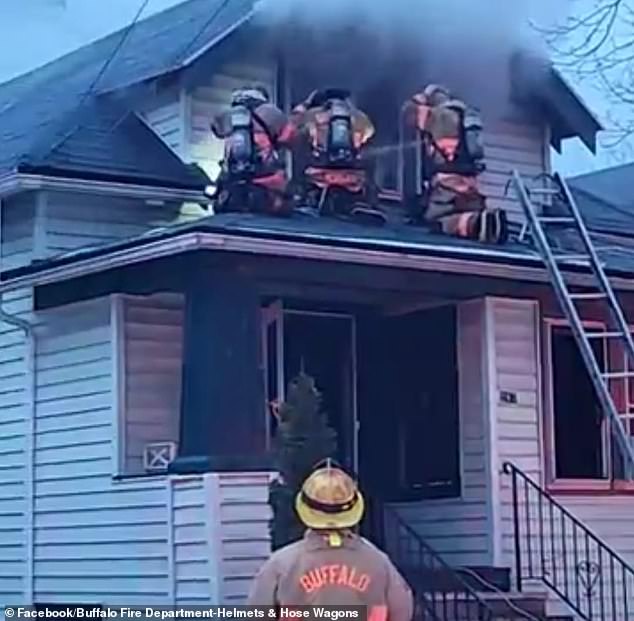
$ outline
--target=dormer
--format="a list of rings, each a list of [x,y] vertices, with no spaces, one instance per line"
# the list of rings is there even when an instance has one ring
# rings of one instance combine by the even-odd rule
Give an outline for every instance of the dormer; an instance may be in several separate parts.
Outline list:
[[[364,38],[367,34],[347,30],[339,34],[331,32],[326,40],[298,27],[269,31],[245,8],[243,19],[238,19],[176,74],[172,73],[156,80],[142,110],[142,117],[185,162],[198,164],[213,180],[218,173],[223,146],[209,131],[210,118],[229,103],[232,89],[247,84],[263,84],[286,111],[317,86],[340,85],[352,91],[359,106],[369,114],[377,127],[372,149],[375,155],[377,181],[385,199],[397,199],[402,190],[401,138],[398,125],[400,108],[406,99],[427,83],[445,78],[448,85],[482,110],[485,122],[488,169],[483,178],[484,187],[493,205],[505,206],[518,222],[523,219],[519,206],[506,187],[512,169],[517,168],[528,177],[535,177],[550,170],[550,148],[560,151],[563,140],[578,136],[593,153],[600,124],[551,64],[526,52],[519,52],[507,60],[508,69],[495,79],[487,75],[489,89],[469,88],[476,80],[463,80],[465,68],[452,66],[441,76],[409,49],[395,45],[392,58]]]

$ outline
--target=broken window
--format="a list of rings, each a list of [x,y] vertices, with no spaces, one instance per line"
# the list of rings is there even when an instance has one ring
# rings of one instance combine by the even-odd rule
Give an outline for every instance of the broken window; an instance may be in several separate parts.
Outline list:
[[[580,480],[599,480],[606,479],[608,475],[607,431],[598,398],[570,328],[563,326],[552,326],[550,334],[551,396],[553,467],[555,479]],[[593,339],[591,344],[600,367],[604,370],[607,357],[607,339]]]

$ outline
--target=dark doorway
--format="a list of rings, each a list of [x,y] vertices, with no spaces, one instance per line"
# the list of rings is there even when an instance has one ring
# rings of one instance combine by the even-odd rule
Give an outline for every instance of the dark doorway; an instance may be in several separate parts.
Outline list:
[[[412,501],[424,499],[456,497],[460,495],[458,384],[456,341],[456,312],[454,307],[445,307],[395,318],[368,317],[358,322],[359,392],[359,465],[361,481],[369,494],[387,501]]]
[[[284,314],[284,374],[287,382],[303,371],[314,378],[322,397],[322,408],[326,412],[330,425],[336,430],[338,441],[338,458],[342,465],[351,470],[356,470],[355,455],[355,441],[354,332],[354,325],[352,317],[326,314],[310,314],[289,312]]]

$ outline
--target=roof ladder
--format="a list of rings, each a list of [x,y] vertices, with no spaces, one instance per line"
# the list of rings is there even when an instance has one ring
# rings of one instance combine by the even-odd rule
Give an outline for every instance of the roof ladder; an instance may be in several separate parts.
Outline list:
[[[517,171],[513,171],[513,181],[527,219],[526,227],[546,267],[559,302],[568,322],[599,400],[603,414],[607,417],[622,454],[626,477],[631,479],[634,472],[634,438],[627,430],[612,395],[609,382],[617,378],[634,378],[634,341],[623,312],[606,274],[574,198],[566,182],[559,174],[549,177],[554,187],[529,190]],[[607,338],[620,342],[625,353],[625,373],[607,373],[602,371],[592,349],[591,341],[599,337]],[[564,222],[579,235],[584,254],[567,255],[554,248],[546,231],[554,224],[560,224]],[[585,328],[576,303],[589,300],[601,304],[609,313],[605,315],[612,320],[610,332],[599,332]],[[590,268],[594,280],[593,293],[571,293],[560,266],[577,264]],[[530,196],[548,195],[558,197],[557,206],[564,209],[564,215],[546,216],[538,208],[544,204],[534,202]]]

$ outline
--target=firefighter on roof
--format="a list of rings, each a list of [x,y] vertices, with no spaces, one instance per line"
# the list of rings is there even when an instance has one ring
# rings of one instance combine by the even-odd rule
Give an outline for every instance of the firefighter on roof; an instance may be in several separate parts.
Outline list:
[[[368,621],[410,621],[413,614],[413,596],[409,587],[386,555],[352,531],[361,521],[364,511],[364,500],[352,478],[328,459],[325,464],[317,468],[306,480],[296,499],[296,511],[308,529],[303,539],[276,551],[261,568],[254,581],[247,601],[250,606],[311,606],[315,605],[350,606],[368,606]]]
[[[332,88],[314,92],[303,102],[294,108],[291,118],[291,124],[300,140],[300,148],[305,144],[308,152],[297,157],[295,162],[299,164],[299,182],[298,203],[323,215],[344,216],[374,224],[382,225],[386,219],[378,208],[378,198],[369,161],[363,157],[364,149],[374,135],[375,129],[369,117],[353,104],[350,93],[343,89]]]
[[[230,108],[217,115],[210,124],[213,134],[225,141],[225,152],[217,185],[215,211],[251,211],[287,216],[291,211],[287,190],[286,162],[281,151],[289,145],[292,138],[287,116],[271,102],[268,92],[262,87],[237,89],[233,94]]]
[[[415,219],[434,224],[447,234],[492,243],[504,243],[508,236],[506,215],[503,210],[487,208],[485,197],[479,192],[478,177],[484,170],[484,151],[481,141],[482,126],[478,113],[463,102],[454,98],[446,88],[438,85],[429,85],[424,91],[413,96],[405,105],[403,110],[406,129],[414,127],[422,143],[420,174],[422,185],[416,193],[414,209]]]

